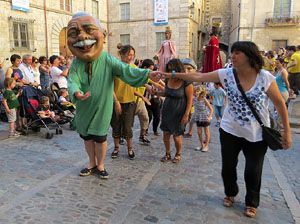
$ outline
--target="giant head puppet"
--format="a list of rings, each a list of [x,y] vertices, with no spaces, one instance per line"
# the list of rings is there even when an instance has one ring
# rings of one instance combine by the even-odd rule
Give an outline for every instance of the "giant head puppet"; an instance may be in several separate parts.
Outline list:
[[[86,12],[79,12],[74,14],[72,18],[68,24],[67,31],[67,40],[68,46],[73,55],[74,55],[79,59],[86,62],[91,62],[97,59],[100,55],[103,49],[103,45],[106,33],[100,21],[92,16]]]

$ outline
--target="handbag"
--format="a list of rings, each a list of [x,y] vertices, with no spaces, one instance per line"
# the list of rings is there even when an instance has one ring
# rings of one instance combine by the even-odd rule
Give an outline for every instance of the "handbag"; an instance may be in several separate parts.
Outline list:
[[[254,116],[260,125],[262,129],[262,135],[263,141],[267,144],[269,148],[275,151],[275,150],[282,149],[282,137],[280,132],[272,128],[268,127],[265,126],[257,113],[255,109],[250,101],[247,97],[241,85],[237,76],[236,70],[237,69],[233,68],[234,77],[238,88],[247,104],[252,112]]]

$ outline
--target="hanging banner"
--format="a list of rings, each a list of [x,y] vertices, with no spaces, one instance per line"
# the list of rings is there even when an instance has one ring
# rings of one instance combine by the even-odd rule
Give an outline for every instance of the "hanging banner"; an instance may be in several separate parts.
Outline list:
[[[12,0],[12,8],[13,10],[17,10],[27,12],[29,12],[29,0]]]
[[[168,0],[155,0],[154,3],[154,25],[164,25],[168,24]]]

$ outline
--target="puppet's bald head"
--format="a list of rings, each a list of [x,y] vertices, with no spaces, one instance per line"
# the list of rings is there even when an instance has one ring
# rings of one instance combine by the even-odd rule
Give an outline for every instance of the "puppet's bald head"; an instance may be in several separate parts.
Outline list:
[[[71,52],[79,59],[87,62],[91,62],[97,59],[100,55],[103,49],[103,45],[105,36],[105,31],[100,21],[92,16],[86,12],[79,12],[74,14],[71,20],[69,21],[67,29],[67,38],[68,46]]]

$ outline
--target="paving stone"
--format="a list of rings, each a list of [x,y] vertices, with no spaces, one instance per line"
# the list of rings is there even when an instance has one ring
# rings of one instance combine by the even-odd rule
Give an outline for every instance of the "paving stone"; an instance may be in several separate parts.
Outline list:
[[[179,164],[167,163],[162,164],[159,159],[165,154],[161,136],[152,141],[151,146],[147,147],[138,144],[138,129],[135,134],[133,143],[137,158],[133,161],[128,160],[126,146],[120,146],[120,157],[115,160],[110,160],[110,154],[113,148],[109,148],[105,162],[110,176],[110,180],[103,180],[94,175],[83,177],[78,176],[79,171],[86,166],[87,156],[84,150],[83,143],[76,133],[64,129],[64,136],[55,136],[45,144],[45,140],[37,134],[20,137],[14,141],[10,139],[1,141],[0,158],[0,171],[7,171],[0,178],[0,223],[14,224],[19,223],[46,223],[111,223],[110,220],[116,219],[125,224],[146,223],[172,224],[179,223],[214,223],[295,223],[268,160],[265,160],[262,182],[261,201],[257,217],[251,220],[243,215],[245,188],[243,177],[244,159],[240,154],[238,169],[238,182],[240,190],[233,208],[226,208],[221,205],[224,196],[222,179],[220,174],[221,160],[217,128],[211,127],[212,142],[209,151],[205,153],[195,151],[194,147],[200,143],[194,129],[193,138],[183,139],[182,159]],[[280,152],[273,155],[280,160],[282,158],[284,170],[296,195],[300,195],[299,166],[297,160],[299,154],[294,150],[285,153],[292,152],[292,156]],[[145,187],[139,194],[136,188],[142,181]],[[109,133],[107,143],[112,144],[112,139]],[[172,153],[174,156],[174,146],[172,142]],[[62,178],[54,179],[61,174]],[[10,206],[9,210],[5,210],[6,206]],[[123,213],[125,217],[117,217]],[[134,127],[138,128],[138,121]],[[292,164],[285,164],[290,160]],[[14,169],[10,166],[14,162]],[[24,193],[29,195],[24,197]],[[295,168],[291,171],[286,170]]]

